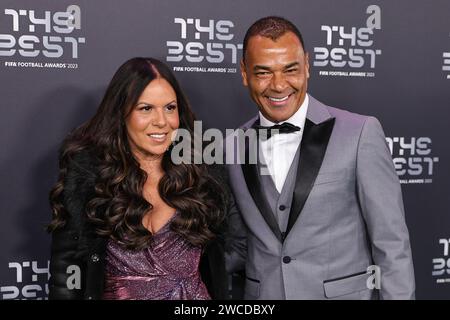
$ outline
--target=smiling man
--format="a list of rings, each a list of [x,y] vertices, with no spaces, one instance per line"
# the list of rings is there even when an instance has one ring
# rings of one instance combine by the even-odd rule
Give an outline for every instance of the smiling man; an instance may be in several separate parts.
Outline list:
[[[244,262],[246,275],[245,298],[253,299],[414,299],[415,282],[409,237],[405,221],[401,190],[382,128],[377,119],[352,113],[325,105],[307,94],[309,71],[308,57],[301,34],[291,22],[279,17],[266,17],[255,22],[245,34],[241,70],[243,81],[260,113],[241,127],[245,129],[278,129],[278,133],[258,139],[259,164],[229,164],[230,181],[245,225],[235,228],[242,231],[247,241],[247,255]],[[235,268],[240,265],[235,259],[229,263]],[[371,270],[379,271],[372,275]]]
[[[245,49],[246,55],[241,62],[241,69],[244,85],[248,87],[250,94],[252,98],[258,106],[263,117],[268,120],[274,122],[278,122],[285,121],[297,112],[305,100],[307,88],[307,80],[309,77],[309,71],[308,54],[304,52],[302,42],[297,35],[292,32],[286,32],[275,39],[257,34],[247,40],[247,44]]]

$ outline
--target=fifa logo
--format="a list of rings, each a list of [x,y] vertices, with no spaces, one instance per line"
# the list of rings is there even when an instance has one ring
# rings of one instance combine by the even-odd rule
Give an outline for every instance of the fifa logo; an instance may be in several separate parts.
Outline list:
[[[4,9],[4,19],[11,22],[11,33],[7,34],[0,34],[0,56],[10,57],[17,54],[23,57],[36,57],[42,55],[48,58],[60,58],[67,52],[73,60],[78,58],[78,53],[79,45],[85,43],[85,38],[70,36],[74,31],[81,29],[81,10],[79,6],[75,5],[69,5],[65,11],[57,12],[46,11],[39,13],[34,10],[26,10]],[[30,34],[22,34],[26,32]]]
[[[234,24],[231,20],[218,20],[216,21],[211,19],[206,21],[200,19],[186,18],[174,18],[174,22],[178,27],[180,40],[167,41],[166,44],[168,52],[166,59],[169,62],[177,62],[186,61],[192,63],[197,63],[206,62],[216,64],[224,62],[225,59],[230,60],[232,64],[237,64],[238,60],[238,53],[242,48],[242,44],[236,44],[232,42],[234,35],[232,31]]]
[[[400,183],[431,183],[433,179],[430,179],[434,172],[435,164],[439,161],[439,157],[431,156],[432,149],[431,148],[432,140],[428,137],[412,137],[408,139],[404,137],[387,137],[386,140],[393,158],[394,165],[397,173],[401,179]],[[405,176],[412,176],[414,179],[403,179]],[[423,177],[426,179],[417,179]]]
[[[10,262],[8,265],[9,269],[15,270],[15,285],[0,286],[1,299],[35,299],[39,300],[46,299],[49,293],[48,282],[50,277],[49,268],[49,261],[47,260],[45,266],[39,266],[37,261]]]
[[[375,5],[370,5],[365,12],[369,15],[366,21],[366,26],[362,27],[356,27],[334,26],[322,25],[321,29],[326,40],[326,46],[314,48],[314,57],[313,66],[322,67],[330,66],[334,68],[340,68],[349,67],[353,69],[367,68],[374,69],[376,65],[376,57],[381,55],[381,50],[372,48],[374,44],[373,37],[376,30],[381,30],[381,10],[379,6]],[[329,75],[326,70],[322,75]],[[370,77],[375,75],[366,75]]]
[[[450,72],[450,52],[443,52],[443,63],[442,70],[445,71]],[[448,74],[447,75],[447,79],[450,79],[450,73]]]
[[[444,239],[439,239],[439,245],[442,245],[443,253],[443,257],[437,258],[432,259],[433,267],[432,276],[441,276],[450,275],[450,260],[449,253],[450,239],[442,238]],[[444,282],[450,283],[450,278],[446,278],[446,279],[441,278],[436,280],[437,283],[446,283]]]
[[[443,55],[443,65],[442,70],[445,71],[450,71],[450,52],[444,52]]]

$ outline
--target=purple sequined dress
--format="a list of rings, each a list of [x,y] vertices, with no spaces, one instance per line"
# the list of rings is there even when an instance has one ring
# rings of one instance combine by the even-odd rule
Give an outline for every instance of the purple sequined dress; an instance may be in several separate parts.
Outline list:
[[[109,241],[107,247],[105,288],[103,299],[125,299],[142,300],[146,299],[163,300],[203,300],[211,299],[201,278],[198,268],[202,249],[194,246],[170,229],[170,223],[173,218],[155,234],[148,248],[137,251],[126,250],[121,247],[113,240]]]

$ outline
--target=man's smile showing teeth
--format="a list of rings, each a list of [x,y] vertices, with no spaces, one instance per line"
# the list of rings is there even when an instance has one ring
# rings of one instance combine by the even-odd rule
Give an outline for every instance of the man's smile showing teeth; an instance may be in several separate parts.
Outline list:
[[[282,98],[268,97],[270,100],[277,102],[281,102],[286,100],[290,97],[288,96],[290,95],[286,96]]]
[[[266,96],[266,97],[272,105],[279,106],[284,105],[293,94],[294,93],[291,93],[286,96],[282,97],[278,97]]]

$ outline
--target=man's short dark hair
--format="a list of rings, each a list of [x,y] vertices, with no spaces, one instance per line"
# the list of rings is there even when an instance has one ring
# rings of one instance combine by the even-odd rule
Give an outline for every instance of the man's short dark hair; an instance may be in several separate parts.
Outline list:
[[[283,17],[273,16],[269,16],[260,19],[253,23],[247,31],[244,38],[243,47],[243,58],[244,62],[247,49],[248,42],[251,37],[259,35],[260,36],[269,38],[274,41],[275,41],[289,31],[295,34],[298,38],[302,46],[304,51],[306,51],[305,48],[303,38],[300,32],[296,26],[291,22]]]

